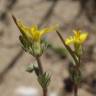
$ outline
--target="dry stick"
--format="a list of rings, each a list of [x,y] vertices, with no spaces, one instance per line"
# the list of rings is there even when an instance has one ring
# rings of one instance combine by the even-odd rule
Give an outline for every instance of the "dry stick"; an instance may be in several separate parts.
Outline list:
[[[61,41],[66,49],[68,50],[71,56],[72,56],[75,61],[75,62],[80,63],[80,61],[78,62],[75,57],[71,49],[69,48],[71,47],[67,47],[67,46],[64,41],[64,40],[61,35],[58,31],[56,31],[61,40]],[[78,96],[78,86],[77,83],[76,85],[74,81],[74,96]],[[78,67],[79,67],[77,63],[76,69]],[[79,59],[80,59],[80,58],[79,57]]]
[[[42,75],[44,73],[42,65],[40,58],[40,57],[37,56],[36,58],[40,72],[42,72],[40,74]],[[43,88],[42,91],[43,89],[43,96],[47,96],[47,88]]]

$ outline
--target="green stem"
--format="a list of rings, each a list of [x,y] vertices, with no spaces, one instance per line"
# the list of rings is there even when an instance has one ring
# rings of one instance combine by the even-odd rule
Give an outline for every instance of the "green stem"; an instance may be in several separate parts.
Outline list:
[[[36,58],[40,72],[41,75],[44,73],[42,65],[40,58],[40,57],[37,56]],[[42,88],[43,92],[43,96],[47,96],[47,88]]]
[[[74,96],[78,96],[78,85],[76,84],[74,84]]]
[[[77,85],[75,81],[74,83],[74,96],[78,96],[78,83]],[[79,71],[80,63],[80,56],[78,56],[78,64],[76,64],[75,69],[77,73]]]
[[[37,56],[36,58],[38,65],[39,69],[41,73],[42,75],[43,73],[43,69],[42,64],[40,59],[41,58]]]

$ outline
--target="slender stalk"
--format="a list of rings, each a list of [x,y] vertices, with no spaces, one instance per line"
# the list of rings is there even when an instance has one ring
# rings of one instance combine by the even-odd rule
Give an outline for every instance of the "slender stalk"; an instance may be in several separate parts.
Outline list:
[[[36,58],[40,72],[41,75],[44,73],[42,65],[40,58],[40,57],[37,56]],[[47,88],[42,88],[43,92],[43,96],[47,96]]]
[[[74,84],[74,96],[78,96],[78,85],[76,84]]]
[[[41,73],[42,75],[43,73],[43,69],[42,64],[40,59],[41,58],[37,56],[36,58],[38,65],[39,69]]]
[[[71,47],[69,47],[66,45],[64,40],[60,33],[57,31],[56,31],[64,46],[68,51],[71,56],[75,62],[76,63],[75,67],[76,69],[74,70],[77,70],[78,73],[79,69],[78,71],[80,63],[80,58],[79,56],[79,60],[77,60],[73,52],[70,48]],[[74,96],[78,96],[78,84],[76,84],[75,80],[74,82]]]
[[[78,83],[77,85],[74,81],[74,96],[78,96]],[[78,65],[77,63],[75,67],[76,69],[74,70],[78,70],[76,72],[80,71],[79,70],[80,64],[80,56],[78,56]]]
[[[43,90],[43,96],[47,96],[47,88],[46,88],[44,89]]]

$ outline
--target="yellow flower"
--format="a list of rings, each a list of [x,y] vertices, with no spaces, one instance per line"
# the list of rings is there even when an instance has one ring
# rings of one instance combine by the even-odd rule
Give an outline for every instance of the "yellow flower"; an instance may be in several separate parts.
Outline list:
[[[88,33],[84,32],[86,33],[81,33],[81,31],[73,30],[74,34],[74,36],[71,36],[65,40],[65,42],[67,45],[74,44],[81,44],[87,39],[88,35]]]
[[[33,41],[41,41],[39,40],[43,37],[42,36],[49,32],[51,32],[55,30],[57,26],[47,28],[41,29],[39,29],[37,25],[32,25],[31,27],[25,26],[23,22],[19,20],[17,21],[15,17],[13,16],[12,15],[14,22],[15,20],[15,22],[21,33],[27,37],[29,39]]]

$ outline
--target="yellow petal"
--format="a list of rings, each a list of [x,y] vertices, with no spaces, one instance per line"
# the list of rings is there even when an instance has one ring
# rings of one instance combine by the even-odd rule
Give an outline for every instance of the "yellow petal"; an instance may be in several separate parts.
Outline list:
[[[66,39],[65,42],[66,45],[70,45],[70,44],[74,43],[74,38],[72,37],[70,37]]]
[[[30,28],[24,25],[25,24],[21,21],[17,21],[17,23],[21,33],[24,35],[28,36],[26,37],[31,37],[30,32]]]
[[[40,32],[40,36],[44,36],[42,35],[46,34],[50,32],[54,32],[58,27],[57,23],[56,25],[51,27],[42,29]]]
[[[30,29],[30,34],[33,40],[34,39],[35,39],[38,28],[36,25],[32,25],[32,27]]]
[[[24,25],[22,21],[16,19],[16,18],[13,14],[12,17],[15,23],[19,29],[22,34],[24,34],[26,30],[27,31],[30,29]]]
[[[23,22],[19,20],[18,22],[17,20],[17,23],[20,29],[25,32],[25,31],[29,31],[29,27],[25,26]]]
[[[87,38],[88,37],[88,33],[82,33],[80,36],[80,42],[83,43]]]
[[[48,28],[44,28],[46,29],[42,29],[40,32],[41,36],[49,32],[52,32],[52,30]]]
[[[38,30],[38,26],[36,25],[32,25],[31,30],[33,32]]]
[[[39,41],[40,39],[40,32],[38,31],[34,31],[32,37],[33,41]]]

